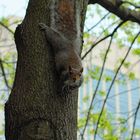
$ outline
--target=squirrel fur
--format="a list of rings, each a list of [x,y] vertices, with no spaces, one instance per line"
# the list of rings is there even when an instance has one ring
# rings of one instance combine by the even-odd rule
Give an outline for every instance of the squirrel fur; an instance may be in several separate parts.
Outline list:
[[[47,41],[52,47],[54,53],[55,59],[56,69],[60,79],[59,83],[60,85],[60,89],[62,93],[71,92],[71,91],[80,87],[83,81],[83,77],[82,75],[83,69],[81,60],[80,56],[74,47],[71,41],[67,39],[57,31],[56,30],[51,28],[43,23],[40,23],[39,25],[41,30],[45,31],[45,34]]]

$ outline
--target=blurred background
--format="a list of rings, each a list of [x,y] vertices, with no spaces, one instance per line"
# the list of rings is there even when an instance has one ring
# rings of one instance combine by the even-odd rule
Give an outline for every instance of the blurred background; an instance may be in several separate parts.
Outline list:
[[[126,22],[121,27],[117,27],[122,21],[117,17],[100,6],[96,4],[94,5],[89,5],[87,11],[86,19],[84,29],[84,43],[82,53],[81,55],[84,67],[84,82],[82,86],[79,90],[78,117],[78,140],[80,140],[84,132],[85,140],[94,140],[96,135],[96,140],[130,140],[133,130],[134,132],[134,140],[140,140],[140,70],[140,37],[136,35],[140,27],[137,23],[131,22]],[[11,90],[14,80],[17,58],[16,47],[14,41],[14,33],[17,25],[21,23],[25,15],[28,2],[28,0],[21,0],[23,1],[15,0],[10,1],[4,0],[0,2],[0,140],[4,140],[4,105],[7,100]],[[126,7],[133,9],[136,7],[126,3]],[[139,0],[131,1],[139,5],[140,1]]]

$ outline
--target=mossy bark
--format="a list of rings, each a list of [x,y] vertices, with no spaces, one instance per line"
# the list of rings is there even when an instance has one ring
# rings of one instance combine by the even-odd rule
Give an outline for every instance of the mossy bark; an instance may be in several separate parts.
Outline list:
[[[27,10],[26,15],[22,23],[17,28],[15,34],[15,41],[17,48],[18,55],[18,59],[14,84],[9,98],[5,106],[5,132],[6,140],[77,140],[77,105],[78,95],[76,91],[71,94],[65,95],[60,96],[57,92],[57,86],[58,78],[56,74],[54,58],[53,53],[51,47],[46,41],[45,36],[40,30],[38,26],[39,23],[42,22],[48,25],[51,25],[52,17],[52,2],[57,4],[54,11],[57,16],[57,7],[65,3],[70,1],[68,0],[30,0]],[[78,38],[80,44],[75,46],[80,48],[82,40],[82,34],[84,18],[86,10],[87,4],[87,0],[72,0],[70,6],[74,5],[72,8],[74,14],[71,16],[73,23],[72,30],[69,30],[70,25],[66,25],[65,19],[57,19],[57,21],[62,21],[60,25],[56,24],[56,28],[65,35],[66,32],[71,35]],[[77,13],[80,18],[80,24],[76,24],[76,17]],[[80,29],[80,33],[81,34],[77,35],[77,29]],[[63,29],[64,25],[66,27],[64,31]],[[61,10],[67,10],[62,8]],[[59,16],[61,17],[61,11]]]

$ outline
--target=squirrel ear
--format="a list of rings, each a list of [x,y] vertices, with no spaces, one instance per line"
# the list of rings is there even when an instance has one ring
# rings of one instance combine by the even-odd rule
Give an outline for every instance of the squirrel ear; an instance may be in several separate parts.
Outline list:
[[[80,71],[82,74],[83,70],[83,66]]]

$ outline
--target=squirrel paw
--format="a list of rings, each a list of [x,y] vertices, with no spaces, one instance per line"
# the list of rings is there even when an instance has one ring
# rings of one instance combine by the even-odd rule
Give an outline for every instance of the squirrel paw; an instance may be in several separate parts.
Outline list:
[[[68,85],[64,85],[62,88],[62,94],[67,94],[71,93],[70,87]]]
[[[70,86],[70,90],[72,91],[78,89],[80,87],[76,85],[74,86]]]

